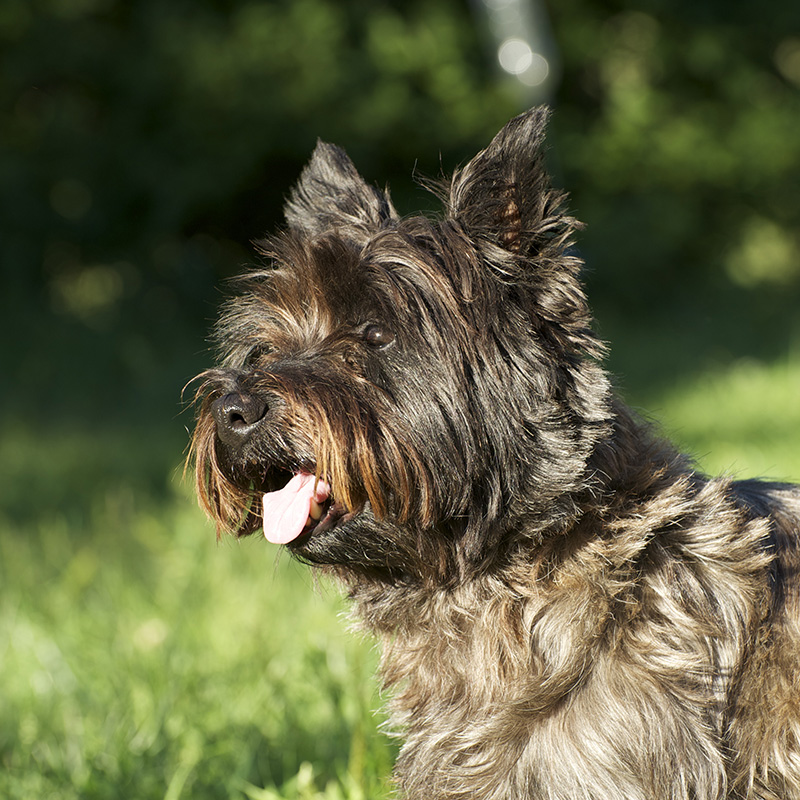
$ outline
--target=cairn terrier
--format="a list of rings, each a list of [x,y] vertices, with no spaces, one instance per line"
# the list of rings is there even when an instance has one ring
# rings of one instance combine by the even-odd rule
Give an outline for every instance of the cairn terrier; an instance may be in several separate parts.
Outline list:
[[[390,714],[405,740],[395,770],[399,794],[408,800],[787,800],[800,797],[800,488],[784,484],[708,478],[630,412],[611,388],[579,276],[581,263],[571,246],[578,223],[565,209],[565,195],[553,188],[542,163],[545,109],[534,109],[510,121],[484,150],[435,190],[445,206],[440,216],[399,217],[387,193],[367,185],[342,150],[320,142],[286,204],[286,229],[260,245],[265,265],[242,276],[239,294],[225,306],[217,330],[221,366],[201,374],[193,452],[200,501],[221,529],[245,535],[262,527],[267,539],[344,582],[360,622],[383,643],[382,680],[393,696]]]

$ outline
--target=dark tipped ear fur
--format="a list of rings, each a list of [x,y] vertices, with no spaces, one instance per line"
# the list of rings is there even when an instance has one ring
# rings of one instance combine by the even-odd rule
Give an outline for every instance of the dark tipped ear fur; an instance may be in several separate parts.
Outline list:
[[[333,229],[353,235],[377,230],[389,220],[398,218],[387,193],[368,185],[359,174],[352,162],[342,149],[334,145],[319,141],[310,161],[304,169],[285,206],[285,216],[290,229],[314,237]]]
[[[549,112],[545,107],[537,107],[513,119],[498,133],[487,147],[453,175],[449,197],[449,216],[459,221],[473,239],[493,244],[512,254],[525,257],[539,254],[547,256],[549,247],[561,253],[578,222],[563,213],[564,194],[553,189],[544,165],[543,144]]]

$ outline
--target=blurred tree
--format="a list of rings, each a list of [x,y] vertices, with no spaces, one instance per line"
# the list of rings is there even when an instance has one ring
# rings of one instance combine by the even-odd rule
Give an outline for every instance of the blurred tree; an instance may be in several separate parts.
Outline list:
[[[586,234],[586,249],[600,285],[620,302],[650,314],[652,307],[688,290],[698,291],[706,281],[729,282],[749,290],[758,287],[784,295],[800,286],[800,37],[800,6],[776,0],[758,8],[743,2],[690,2],[598,3],[593,0],[567,0],[554,6],[557,36],[565,52],[566,72],[556,120],[561,161],[578,210],[597,230]]]
[[[207,291],[210,274],[198,274],[200,259],[226,271],[243,257],[247,241],[273,225],[284,194],[319,136],[347,144],[367,174],[408,174],[421,153],[432,167],[439,142],[448,163],[515,109],[512,98],[484,70],[470,16],[460,2],[398,4],[304,0],[289,2],[158,2],[154,0],[8,0],[0,17],[3,66],[0,88],[9,114],[2,131],[3,285],[29,299],[45,287],[56,310],[88,317],[157,285],[179,291],[182,301]]]
[[[319,137],[345,145],[368,180],[390,181],[400,210],[411,211],[431,201],[412,187],[411,170],[434,175],[473,154],[506,119],[529,104],[521,87],[501,78],[484,20],[466,0],[291,0],[5,0],[0,11],[0,97],[5,117],[0,129],[1,321],[7,343],[25,327],[24,346],[9,354],[30,397],[65,379],[81,385],[148,386],[172,339],[212,316],[220,279],[251,258],[247,242],[277,224],[283,197]],[[800,269],[798,170],[800,166],[800,28],[797,2],[769,0],[766,6],[728,0],[646,0],[635,5],[621,0],[563,0],[548,5],[563,68],[551,143],[559,181],[572,192],[574,209],[590,224],[582,239],[596,299],[611,298],[622,314],[647,313],[675,297],[702,296],[703,286],[746,291],[749,304],[797,306]]]
[[[310,154],[317,136],[346,145],[369,180],[402,175],[400,196],[411,188],[410,174],[421,155],[426,172],[438,173],[437,148],[448,165],[459,159],[516,110],[513,93],[499,86],[487,70],[470,13],[460,1],[387,3],[337,1],[181,0],[7,0],[0,10],[0,96],[6,116],[0,130],[1,332],[6,342],[22,342],[6,352],[27,405],[48,402],[56,385],[61,408],[73,395],[78,414],[91,414],[96,406],[128,413],[162,377],[174,393],[176,377],[167,365],[172,349],[185,355],[187,335],[199,343],[217,302],[220,279],[253,257],[247,243],[277,224],[283,197]]]

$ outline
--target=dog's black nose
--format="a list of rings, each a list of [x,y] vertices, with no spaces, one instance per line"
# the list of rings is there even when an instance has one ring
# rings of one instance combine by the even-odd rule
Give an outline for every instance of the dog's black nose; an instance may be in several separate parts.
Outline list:
[[[248,393],[235,392],[223,396],[214,401],[211,408],[219,439],[225,444],[231,447],[239,447],[244,444],[263,419],[267,406],[266,402]]]

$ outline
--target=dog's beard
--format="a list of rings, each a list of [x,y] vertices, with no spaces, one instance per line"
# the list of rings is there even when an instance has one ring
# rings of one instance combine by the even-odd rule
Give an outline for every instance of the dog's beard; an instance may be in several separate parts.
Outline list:
[[[287,546],[295,556],[316,564],[350,564],[357,568],[394,574],[408,570],[407,565],[399,566],[415,549],[399,542],[417,525],[430,528],[432,491],[422,491],[429,502],[428,510],[408,505],[418,499],[427,479],[413,472],[421,458],[405,446],[403,458],[395,455],[403,445],[384,428],[378,435],[375,424],[364,421],[375,409],[345,390],[345,380],[324,382],[338,389],[313,398],[305,381],[296,392],[285,376],[261,370],[256,377],[236,370],[224,369],[206,372],[197,394],[200,412],[193,443],[199,495],[204,506],[217,521],[219,529],[247,535],[261,528],[269,541]],[[237,396],[237,426],[244,427],[240,412],[245,404],[258,405],[265,410],[250,434],[237,442],[235,433],[220,434],[226,415],[214,407],[230,396]],[[370,435],[370,444],[381,442],[384,448],[367,447],[366,436]],[[321,366],[312,371],[319,381]]]
[[[424,437],[392,409],[370,407],[365,398],[348,391],[346,379],[320,381],[324,362],[306,370],[309,377],[295,389],[286,376],[260,369],[256,377],[234,370],[210,370],[197,395],[202,406],[194,444],[200,498],[221,528],[243,535],[262,529],[268,541],[286,546],[294,556],[316,565],[342,566],[352,572],[386,577],[413,576],[448,582],[466,573],[484,569],[490,560],[502,555],[504,534],[509,528],[542,515],[550,520],[557,515],[561,478],[544,504],[513,469],[535,458],[554,462],[560,450],[548,455],[546,439],[529,450],[528,460],[514,456],[492,458],[487,473],[470,472],[478,462],[471,455],[483,452],[471,439],[481,430],[488,442],[492,417],[489,409],[459,438],[443,421],[434,431],[429,413]],[[243,395],[267,410],[253,434],[240,443],[220,433],[221,418],[214,406],[230,394]],[[311,386],[337,388],[312,394]],[[382,414],[395,424],[377,426]],[[580,480],[577,468],[571,480]]]
[[[365,505],[358,513],[348,512],[328,524],[324,522],[313,525],[286,546],[292,555],[302,561],[317,566],[337,567],[346,566],[348,572],[355,572],[389,580],[401,579],[415,570],[404,542],[408,540],[408,531],[393,524],[389,521],[376,519],[369,505]]]

